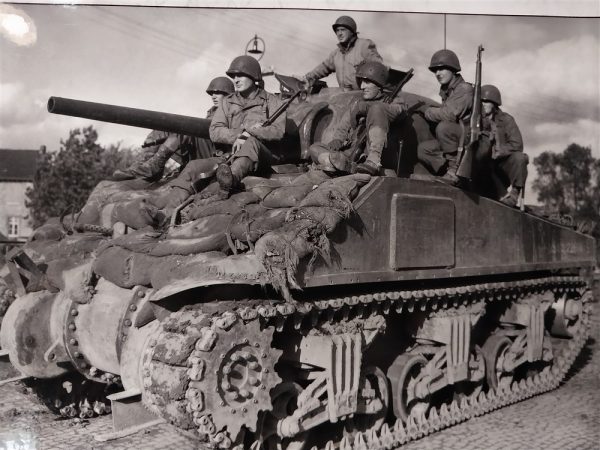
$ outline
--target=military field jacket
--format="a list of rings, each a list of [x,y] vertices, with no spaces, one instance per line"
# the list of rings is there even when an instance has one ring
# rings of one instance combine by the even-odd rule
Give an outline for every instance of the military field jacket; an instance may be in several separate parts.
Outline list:
[[[464,121],[470,116],[473,100],[473,89],[472,85],[468,83],[458,74],[453,81],[446,86],[441,87],[439,94],[442,99],[442,105],[439,107],[430,107],[425,112],[425,118],[432,122],[439,122],[446,121],[453,122]]]
[[[339,43],[335,50],[320,64],[314,69],[306,74],[305,77],[313,80],[320,79],[334,72],[336,73],[338,85],[346,90],[354,90],[358,89],[356,78],[356,67],[362,62],[367,60],[383,62],[383,61],[377,50],[374,42],[369,39],[357,38],[346,48]]]
[[[483,123],[483,131],[490,139],[492,147],[492,158],[496,159],[514,152],[523,152],[523,142],[520,130],[513,117],[509,114],[498,109],[492,118],[484,118]]]
[[[212,106],[208,111],[207,109],[206,118],[207,119],[212,119],[215,113],[217,108],[216,106]]]
[[[229,95],[223,99],[222,103],[215,112],[209,128],[210,138],[214,143],[225,144],[233,144],[237,138],[244,130],[264,143],[280,141],[284,137],[286,118],[286,113],[281,114],[271,126],[251,128],[254,124],[261,124],[268,118],[282,105],[283,101],[274,95],[262,89],[257,89],[247,98],[242,97],[238,92]]]

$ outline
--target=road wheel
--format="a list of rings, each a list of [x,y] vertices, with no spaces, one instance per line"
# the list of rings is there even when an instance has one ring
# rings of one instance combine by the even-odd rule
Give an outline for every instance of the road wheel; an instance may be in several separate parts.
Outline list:
[[[505,371],[504,364],[508,356],[508,352],[513,342],[508,337],[500,335],[493,335],[488,338],[483,347],[483,351],[485,359],[486,371],[486,377],[489,388],[494,389],[510,388],[514,377],[514,371]]]
[[[388,378],[390,379],[392,390],[392,403],[395,416],[406,421],[412,412],[418,415],[424,414],[429,410],[430,404],[430,395],[423,396],[418,394],[418,384],[421,380],[423,376],[423,369],[427,364],[427,360],[424,356],[416,354],[406,354],[398,356],[388,370]]]

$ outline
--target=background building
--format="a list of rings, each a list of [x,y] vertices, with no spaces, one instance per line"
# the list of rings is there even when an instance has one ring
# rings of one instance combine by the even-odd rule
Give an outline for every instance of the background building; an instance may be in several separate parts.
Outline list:
[[[26,189],[32,185],[36,169],[38,150],[0,149],[0,248],[15,242],[24,243],[32,232],[29,217],[29,211],[26,205]],[[42,146],[40,151],[44,152],[46,148]]]

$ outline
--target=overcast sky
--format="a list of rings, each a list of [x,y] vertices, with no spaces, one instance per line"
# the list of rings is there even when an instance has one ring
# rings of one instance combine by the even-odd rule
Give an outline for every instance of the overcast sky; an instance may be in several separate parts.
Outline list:
[[[39,148],[40,144],[55,150],[71,128],[88,125],[90,121],[48,114],[45,107],[49,95],[204,117],[211,101],[204,91],[211,78],[223,75],[232,58],[244,53],[247,43],[256,33],[266,42],[266,52],[260,64],[285,74],[303,74],[324,59],[336,44],[331,25],[340,14],[350,14],[357,20],[360,36],[374,40],[386,64],[401,69],[415,68],[415,76],[404,89],[437,99],[438,84],[427,68],[432,52],[444,47],[444,15],[394,12],[370,12],[317,10],[177,8],[127,6],[0,5],[0,148]],[[600,158],[600,18],[532,17],[446,14],[446,45],[459,55],[465,79],[473,82],[477,44],[483,44],[483,83],[495,84],[502,92],[503,108],[515,117],[522,131],[527,152],[532,158],[544,150],[561,151],[571,142],[591,147],[595,157]],[[122,142],[126,145],[139,145],[147,134],[146,130],[94,122],[102,144]],[[276,90],[275,83],[267,82],[267,89]],[[325,80],[335,87],[335,77]]]

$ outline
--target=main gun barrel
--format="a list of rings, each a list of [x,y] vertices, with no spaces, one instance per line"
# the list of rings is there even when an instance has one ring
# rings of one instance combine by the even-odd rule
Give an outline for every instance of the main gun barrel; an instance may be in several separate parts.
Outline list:
[[[209,138],[209,132],[210,120],[187,116],[127,107],[78,100],[53,96],[48,99],[47,108],[50,113],[65,115],[149,129],[182,134],[204,138]]]

